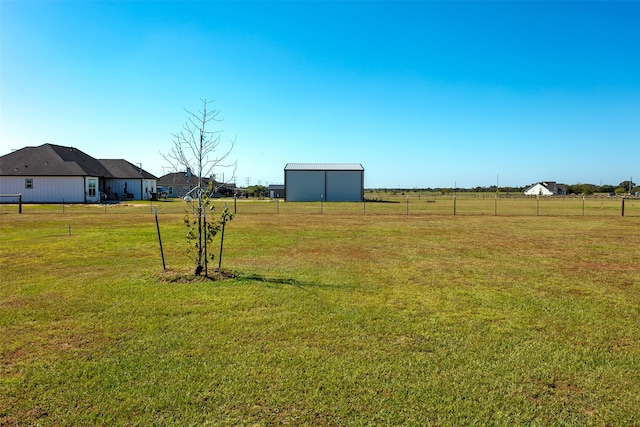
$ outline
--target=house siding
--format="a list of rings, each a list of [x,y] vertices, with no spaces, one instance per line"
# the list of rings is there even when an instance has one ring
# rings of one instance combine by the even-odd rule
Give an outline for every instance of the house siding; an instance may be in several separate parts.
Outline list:
[[[111,197],[115,197],[116,193],[118,198],[122,197],[125,193],[124,189],[126,183],[127,186],[127,193],[133,194],[133,199],[138,200],[143,200],[150,199],[152,190],[154,193],[157,188],[155,180],[143,180],[130,178],[132,179],[104,179],[104,192],[109,194],[109,188]]]
[[[66,203],[85,203],[85,197],[86,185],[85,177],[28,176],[20,176],[16,177],[4,176],[0,178],[0,193],[5,194],[22,194],[22,201],[25,203],[59,203],[63,201]],[[25,188],[25,179],[33,179],[33,188],[29,189]]]
[[[145,200],[151,199],[151,197],[152,193],[156,192],[157,185],[156,184],[156,180],[153,180],[147,179],[143,181],[143,188],[142,193]]]

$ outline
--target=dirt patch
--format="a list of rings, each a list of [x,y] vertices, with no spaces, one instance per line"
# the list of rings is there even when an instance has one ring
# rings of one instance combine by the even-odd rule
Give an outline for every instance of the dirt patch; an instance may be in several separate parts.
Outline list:
[[[203,273],[199,275],[195,275],[193,270],[181,270],[167,269],[158,273],[154,274],[154,278],[160,282],[167,283],[199,283],[215,281],[221,281],[236,278],[235,274],[231,272],[215,268],[217,269],[209,269],[207,276]]]
[[[0,307],[7,308],[17,308],[24,307],[28,305],[28,301],[27,300],[23,298],[9,296],[6,300],[0,302]]]

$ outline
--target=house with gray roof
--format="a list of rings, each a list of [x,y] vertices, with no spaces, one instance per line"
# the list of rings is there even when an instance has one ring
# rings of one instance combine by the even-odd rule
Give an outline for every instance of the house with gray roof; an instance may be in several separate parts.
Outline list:
[[[122,194],[138,199],[145,199],[145,181],[150,194],[157,178],[151,174],[123,160],[98,160],[76,148],[50,144],[44,144],[36,147],[26,147],[0,157],[0,194],[21,194],[23,203],[98,203],[105,198],[106,190],[112,185],[116,186],[111,189],[113,194],[122,186]],[[123,191],[126,183],[127,191]]]
[[[173,172],[164,175],[158,179],[158,186],[162,186],[167,192],[169,198],[175,198],[177,197],[182,198],[189,194],[192,190],[200,185],[200,179],[188,171],[186,172]],[[202,187],[206,189],[209,183],[209,179],[202,177]]]
[[[542,196],[565,195],[566,193],[566,189],[564,184],[559,184],[553,181],[547,181],[545,182],[539,182],[531,185],[525,189],[524,194],[528,196]]]
[[[193,175],[190,170],[183,172],[174,172],[166,174],[159,178],[157,182],[159,186],[164,188],[169,198],[183,198],[188,195],[193,196],[192,191],[201,185],[205,191],[211,182],[213,182],[213,195],[222,196],[231,196],[235,194],[237,190],[236,184],[230,183],[226,183],[217,181],[211,178],[204,177],[200,180],[196,175]]]

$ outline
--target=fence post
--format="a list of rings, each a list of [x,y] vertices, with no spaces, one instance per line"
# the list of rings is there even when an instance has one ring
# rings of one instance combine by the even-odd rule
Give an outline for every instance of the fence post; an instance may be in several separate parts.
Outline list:
[[[225,202],[225,205],[222,218],[221,238],[219,255],[218,270],[222,269],[221,268],[221,265],[223,253],[223,245],[225,229],[225,225],[227,220],[226,212],[227,210],[227,206]]]
[[[22,195],[20,194],[18,194],[19,204],[19,214],[22,214]]]
[[[455,217],[456,213],[456,195],[454,195],[453,200],[453,214]]]
[[[162,260],[163,270],[166,270],[164,254],[163,253],[163,248],[162,244],[160,231],[157,214],[157,211],[154,206],[153,211],[155,218],[160,249],[160,251]]]
[[[585,197],[583,194],[582,201],[582,216],[584,216],[585,204]]]
[[[207,243],[206,232],[205,230],[204,247],[204,263],[205,277],[208,277],[208,262],[207,247]],[[204,221],[204,228],[206,231],[207,225],[206,212],[206,208],[201,211],[202,212]],[[203,230],[199,230],[199,234],[203,232]]]
[[[625,197],[622,197],[621,210],[621,216],[624,217],[625,211]]]

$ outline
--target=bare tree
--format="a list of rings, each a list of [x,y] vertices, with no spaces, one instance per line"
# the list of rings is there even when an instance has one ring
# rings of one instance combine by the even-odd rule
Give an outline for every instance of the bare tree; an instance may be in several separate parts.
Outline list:
[[[187,239],[191,243],[189,252],[196,264],[195,274],[202,274],[203,268],[207,275],[207,243],[211,241],[220,228],[219,224],[215,224],[207,220],[207,210],[213,211],[213,206],[209,204],[210,193],[216,191],[214,179],[214,171],[223,168],[232,168],[231,181],[235,174],[236,162],[230,163],[228,159],[235,145],[235,138],[230,141],[228,146],[225,150],[221,140],[222,130],[216,129],[211,130],[212,124],[223,122],[218,117],[220,112],[216,109],[208,109],[209,100],[202,99],[202,109],[196,113],[185,109],[189,117],[180,132],[173,134],[173,146],[171,152],[162,156],[177,171],[184,170],[188,176],[196,175],[197,179],[197,184],[184,199],[188,206],[185,222],[189,228]],[[230,215],[223,213],[223,220],[228,221]],[[209,185],[204,184],[206,178],[210,178]],[[195,220],[191,219],[193,214]]]

